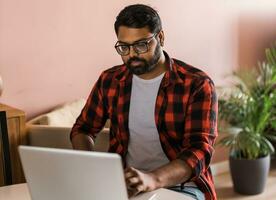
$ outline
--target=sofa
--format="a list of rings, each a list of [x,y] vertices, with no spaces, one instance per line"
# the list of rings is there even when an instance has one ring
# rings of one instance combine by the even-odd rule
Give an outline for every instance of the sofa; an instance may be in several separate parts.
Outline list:
[[[28,141],[29,145],[34,146],[56,148],[69,149],[73,148],[70,141],[70,132],[72,127],[80,113],[85,104],[85,99],[79,99],[74,101],[61,105],[49,112],[38,116],[28,121],[26,125],[27,129]],[[107,124],[98,135],[95,142],[95,151],[107,151],[109,143],[109,129]]]

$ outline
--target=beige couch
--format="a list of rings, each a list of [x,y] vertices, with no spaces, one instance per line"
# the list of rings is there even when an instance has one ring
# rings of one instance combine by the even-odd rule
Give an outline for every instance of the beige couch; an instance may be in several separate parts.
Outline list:
[[[70,140],[70,132],[73,125],[76,119],[80,113],[85,103],[85,99],[80,99],[60,106],[52,111],[48,113],[43,114],[27,122],[27,132],[29,143],[32,146],[71,149],[72,147]],[[98,135],[95,142],[95,151],[107,151],[108,147],[109,135],[108,136],[109,130],[108,128],[104,128]]]

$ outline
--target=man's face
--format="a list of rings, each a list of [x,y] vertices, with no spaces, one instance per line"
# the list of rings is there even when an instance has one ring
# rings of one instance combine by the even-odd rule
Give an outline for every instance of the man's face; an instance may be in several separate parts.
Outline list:
[[[125,26],[120,26],[118,32],[118,41],[117,45],[129,45],[129,53],[126,55],[121,55],[123,61],[127,67],[133,74],[140,75],[147,73],[153,70],[156,66],[161,56],[162,51],[159,40],[157,39],[159,36],[158,34],[154,34],[149,31],[148,28],[129,28]],[[142,51],[140,52],[139,50],[144,48],[139,48],[140,46],[143,47],[142,43],[147,44],[146,52]]]

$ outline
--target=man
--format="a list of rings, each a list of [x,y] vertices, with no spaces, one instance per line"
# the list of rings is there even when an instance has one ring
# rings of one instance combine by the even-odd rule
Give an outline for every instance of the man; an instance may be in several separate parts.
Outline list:
[[[217,113],[217,101],[213,82],[205,73],[176,59],[171,59],[163,49],[164,43],[164,33],[162,29],[160,18],[155,10],[145,5],[138,4],[128,6],[122,10],[116,18],[115,29],[118,40],[115,46],[118,53],[122,58],[124,64],[113,67],[103,72],[94,86],[85,106],[72,129],[71,136],[73,148],[84,150],[93,150],[94,139],[103,127],[107,119],[111,120],[110,133],[110,141],[109,152],[115,152],[121,155],[125,165],[125,175],[128,191],[130,196],[164,187],[187,194],[197,199],[216,199],[212,177],[209,165],[212,156],[214,141],[217,135],[216,125]]]

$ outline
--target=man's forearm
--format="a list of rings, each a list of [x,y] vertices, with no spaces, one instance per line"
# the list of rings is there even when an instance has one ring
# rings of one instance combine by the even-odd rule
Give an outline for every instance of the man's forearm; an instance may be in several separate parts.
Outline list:
[[[149,173],[152,175],[155,180],[156,185],[155,186],[156,189],[166,187],[174,186],[181,183],[185,182],[191,177],[192,171],[190,167],[183,161],[179,159],[174,160],[169,163]]]
[[[94,147],[94,143],[93,139],[89,136],[85,134],[81,133],[76,135],[72,138],[72,143],[73,149],[80,150],[82,150],[93,151]]]

